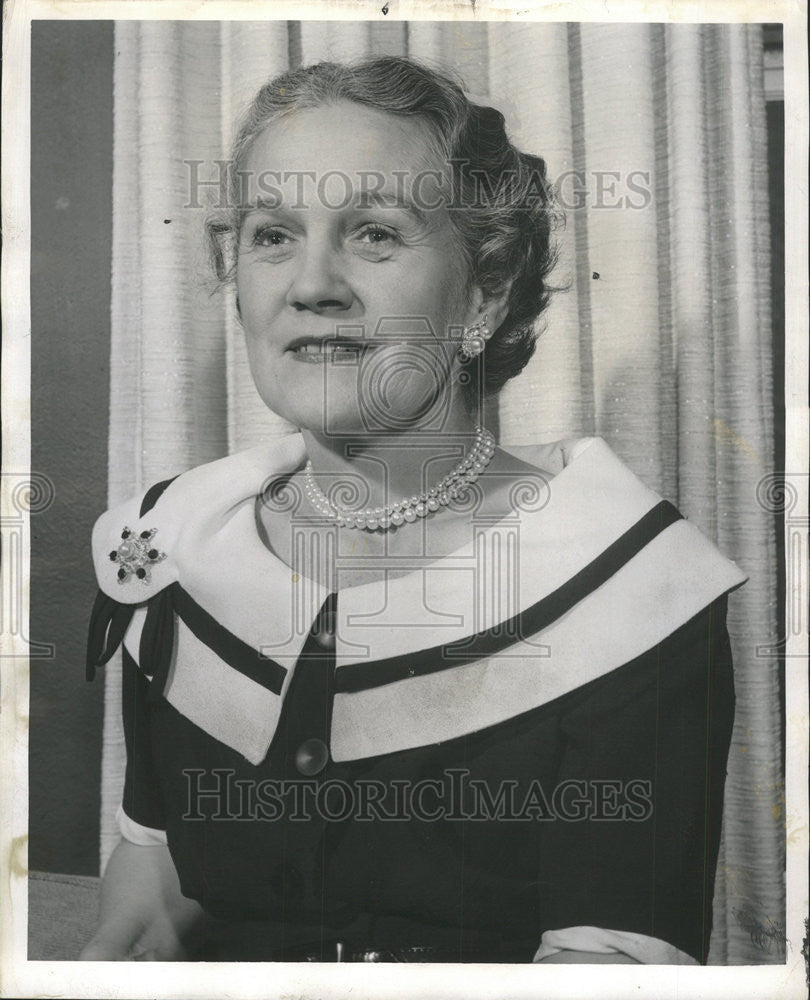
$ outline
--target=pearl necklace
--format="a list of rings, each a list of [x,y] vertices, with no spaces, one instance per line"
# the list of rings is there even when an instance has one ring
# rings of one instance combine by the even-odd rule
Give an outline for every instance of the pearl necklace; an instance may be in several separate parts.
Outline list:
[[[340,507],[328,499],[314,481],[311,461],[307,461],[305,469],[305,492],[312,506],[321,514],[339,526],[364,529],[370,531],[380,529],[385,530],[415,521],[441,509],[458,497],[465,486],[476,481],[492,458],[495,450],[495,440],[492,434],[480,425],[475,426],[475,443],[466,456],[442,479],[433,486],[419,494],[387,506],[357,510]]]

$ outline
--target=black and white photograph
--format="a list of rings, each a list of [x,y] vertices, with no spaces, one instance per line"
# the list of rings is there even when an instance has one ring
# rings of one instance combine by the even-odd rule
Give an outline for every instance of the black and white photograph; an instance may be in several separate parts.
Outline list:
[[[155,4],[9,4],[4,10],[2,613],[2,996],[299,997],[805,996],[807,988],[807,6],[674,6],[497,8],[484,2],[412,5],[378,4]]]

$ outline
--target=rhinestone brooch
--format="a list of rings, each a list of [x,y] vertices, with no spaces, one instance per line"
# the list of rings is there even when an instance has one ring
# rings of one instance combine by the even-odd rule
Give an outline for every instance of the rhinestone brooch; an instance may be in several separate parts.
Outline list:
[[[133,576],[141,580],[145,585],[151,581],[150,566],[165,559],[166,554],[153,547],[151,541],[158,529],[154,528],[137,533],[125,526],[121,534],[122,541],[118,548],[108,553],[111,561],[118,564],[117,579],[120,584],[125,583]]]

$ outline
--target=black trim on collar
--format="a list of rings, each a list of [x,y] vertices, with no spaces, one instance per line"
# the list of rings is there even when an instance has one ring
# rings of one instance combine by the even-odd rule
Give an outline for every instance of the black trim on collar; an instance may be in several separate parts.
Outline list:
[[[273,693],[280,694],[287,671],[284,666],[257,651],[225,628],[198,604],[193,599],[179,584],[172,584],[174,608],[177,614],[200,641],[209,647],[224,661],[232,667]]]
[[[495,740],[502,745],[512,745],[526,729],[534,727],[542,717],[568,711],[570,705],[589,700],[596,706],[602,701],[601,692],[608,692],[617,685],[629,683],[630,693],[650,680],[644,677],[652,670],[659,687],[668,678],[682,678],[675,685],[682,684],[684,677],[698,674],[706,680],[705,696],[712,699],[717,670],[725,670],[730,679],[732,670],[731,650],[726,626],[728,594],[724,593],[713,600],[663,639],[619,666],[553,698],[509,717],[435,743],[365,754],[357,758],[335,761],[337,765],[347,766],[376,764],[384,760],[417,755],[441,745],[449,757],[457,747],[470,760],[483,747]],[[733,691],[720,699],[721,711],[730,711],[733,720],[734,698]],[[679,668],[660,672],[663,661],[678,664]],[[712,653],[716,642],[717,656]]]
[[[664,530],[683,517],[669,501],[661,501],[590,563],[554,591],[517,615],[488,629],[453,642],[376,661],[345,664],[336,669],[335,688],[336,693],[354,693],[416,676],[424,675],[463,665],[490,656],[545,629],[607,580]]]
[[[142,501],[138,517],[142,517],[152,509],[167,487],[179,477],[175,476],[152,485],[145,494]]]

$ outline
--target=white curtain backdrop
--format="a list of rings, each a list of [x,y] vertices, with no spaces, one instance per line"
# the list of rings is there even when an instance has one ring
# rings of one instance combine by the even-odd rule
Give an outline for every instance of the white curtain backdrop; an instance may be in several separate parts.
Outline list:
[[[109,502],[115,503],[167,476],[292,429],[263,406],[253,387],[230,293],[213,288],[202,237],[208,189],[190,182],[216,178],[216,161],[224,160],[237,118],[262,82],[293,64],[377,54],[405,54],[459,71],[469,92],[490,97],[505,112],[515,142],[544,156],[569,208],[556,281],[571,288],[555,297],[536,355],[522,375],[504,389],[492,419],[504,443],[547,441],[570,435],[600,434],[648,485],[670,499],[751,576],[731,598],[729,620],[735,656],[737,704],[715,904],[712,963],[782,962],[778,949],[754,943],[753,926],[783,925],[785,817],[777,661],[757,651],[776,643],[776,581],[773,517],[757,503],[757,482],[773,469],[768,193],[761,32],[757,26],[544,24],[450,22],[121,22],[116,27],[113,275]],[[119,677],[113,663],[107,668],[101,864],[118,840],[114,817],[124,779]]]

